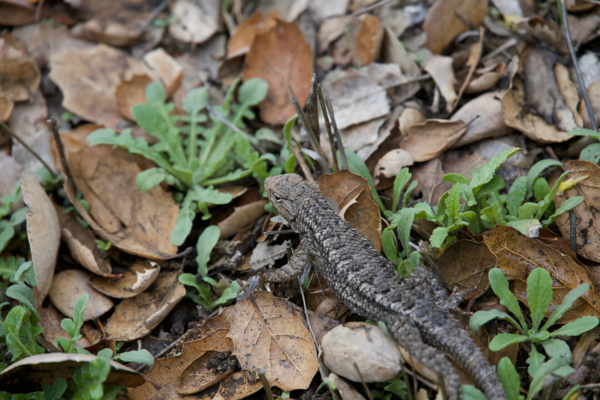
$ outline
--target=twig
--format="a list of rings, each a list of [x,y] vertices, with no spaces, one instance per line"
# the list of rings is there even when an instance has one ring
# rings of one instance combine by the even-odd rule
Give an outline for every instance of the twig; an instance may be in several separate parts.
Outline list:
[[[217,111],[211,106],[206,103],[205,108],[222,123],[234,131],[243,135],[248,136],[248,134],[240,129],[236,126],[230,121],[225,118],[222,114]],[[262,155],[266,153],[256,145],[249,139],[249,142],[255,150],[256,150]]]
[[[361,380],[362,385],[369,399],[369,400],[373,400],[372,394],[371,393],[365,381],[359,368],[356,363],[355,361],[353,364]]]
[[[65,150],[59,133],[56,119],[53,117],[50,118],[51,129],[57,148],[63,169],[66,178],[65,180],[74,197],[77,192],[77,190],[74,179],[67,161]]]
[[[375,3],[357,10],[350,14],[352,16],[357,16],[370,11],[374,9],[389,3],[396,0],[382,0],[382,1]]]
[[[290,145],[291,149],[295,156],[297,161],[303,172],[307,181],[312,184],[316,183],[308,166],[302,155],[298,149],[295,145]]]
[[[327,110],[321,88],[320,84],[317,89],[317,94],[321,108],[325,123],[329,141],[330,145],[331,155],[332,153],[333,166],[336,171],[339,171],[339,166],[336,155],[336,150],[334,142],[334,135],[332,131]]]
[[[299,102],[290,84],[288,86],[292,96],[292,103],[304,127],[308,134],[309,140],[313,149],[319,153],[324,158],[325,158],[320,145],[318,139],[312,130],[310,123],[302,109],[302,107]],[[330,171],[325,171],[326,173],[330,173]]]
[[[479,31],[478,53],[477,58],[474,62],[470,67],[467,76],[464,81],[455,100],[452,105],[450,113],[451,113],[455,110],[465,91],[471,80],[475,70],[480,60],[483,49],[484,30],[482,26],[480,26]]]
[[[306,106],[308,116],[312,131],[315,135],[317,140],[319,140],[321,134],[320,132],[318,112],[318,108],[317,91],[318,89],[316,73],[313,73],[311,81],[311,88],[309,93],[308,100]]]
[[[317,358],[321,356],[321,349],[318,343],[310,322],[304,291],[303,285],[301,279],[301,277],[298,277],[298,281],[300,290],[300,292],[303,302],[303,306],[307,323],[312,337],[315,345],[318,351],[317,356]]]
[[[358,56],[358,54],[355,47],[354,41],[351,34],[350,29],[348,24],[347,23],[344,27],[344,31],[348,45],[353,56],[356,68],[358,69],[362,67],[362,65]]]
[[[0,128],[18,142],[22,145],[39,161],[40,161],[48,170],[54,179],[56,176],[52,169],[41,157],[41,156],[26,143],[9,127],[4,123],[0,120]]]
[[[553,147],[547,146],[545,149],[551,157],[552,158],[557,161],[561,161],[559,159],[552,148]]]
[[[410,78],[402,82],[397,83],[388,87],[388,89],[400,86],[418,82],[428,80],[432,78],[432,77],[429,73],[425,73],[425,74],[418,76]]]
[[[266,378],[264,371],[260,370],[257,371],[260,380],[262,384],[268,400],[274,400],[274,397],[269,383]]]
[[[569,26],[567,14],[566,2],[565,0],[561,0],[561,4],[563,28],[563,32],[567,40],[568,49],[573,63],[579,87],[581,91],[589,118],[594,131],[598,132],[598,128],[586,88],[581,72],[573,45],[571,36],[569,30]]]
[[[569,214],[570,230],[569,242],[571,250],[575,253],[577,252],[577,242],[576,237],[577,239],[576,231],[577,233],[577,228],[576,215],[573,210],[569,210]]]
[[[292,234],[297,232],[293,230],[281,230],[279,231],[267,231],[263,232],[263,235],[267,236],[269,235],[288,234]]]
[[[40,0],[37,6],[35,14],[35,21],[36,23],[40,21],[42,13],[43,3],[44,5],[44,0]]]
[[[327,109],[330,117],[334,135],[336,139],[338,151],[340,155],[343,170],[344,169],[349,169],[348,162],[345,153],[340,134],[337,126],[331,101],[328,94],[327,90],[324,90],[324,98]]]
[[[139,36],[141,37],[152,21],[167,7],[172,0],[162,0],[162,1],[151,13],[142,24],[139,31]]]
[[[471,22],[462,15],[457,11],[456,10],[452,10],[452,14],[458,19],[470,30],[474,30],[474,28]]]

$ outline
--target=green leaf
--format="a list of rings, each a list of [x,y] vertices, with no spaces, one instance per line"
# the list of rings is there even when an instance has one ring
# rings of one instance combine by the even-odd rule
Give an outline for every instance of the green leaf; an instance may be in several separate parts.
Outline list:
[[[179,282],[185,285],[190,286],[197,288],[199,287],[199,284],[196,279],[196,276],[192,274],[188,273],[183,273],[178,278]]]
[[[170,240],[176,246],[182,245],[191,231],[196,214],[195,210],[196,206],[196,203],[193,199],[193,192],[189,190],[180,207],[180,212],[176,220],[176,224],[171,233]]]
[[[557,336],[561,335],[572,336],[578,336],[585,332],[593,329],[598,325],[599,321],[597,317],[591,316],[583,316],[576,320],[568,323],[557,330],[550,333],[550,336]]]
[[[503,387],[507,397],[507,400],[521,400],[525,397],[521,395],[519,390],[520,386],[520,378],[518,373],[516,369],[508,357],[503,357],[499,362],[497,371],[498,377]]]
[[[472,181],[468,178],[460,174],[456,173],[450,173],[444,175],[443,180],[454,184],[463,184],[467,185]]]
[[[395,178],[393,188],[393,194],[392,213],[396,212],[401,193],[405,186],[411,178],[413,174],[410,174],[409,169],[406,167],[399,172]]]
[[[199,113],[200,111],[204,109],[209,100],[209,95],[208,90],[204,87],[200,87],[189,91],[182,101],[182,107],[185,112],[190,115]]]
[[[462,399],[465,400],[487,400],[487,397],[478,389],[471,385],[462,385]]]
[[[48,383],[44,383],[43,387],[44,395],[44,400],[60,400],[65,392],[67,388],[67,381],[63,378],[57,378],[52,385]]]
[[[537,370],[535,374],[530,385],[527,400],[533,399],[542,388],[542,384],[545,379],[552,373],[556,373],[558,370],[568,366],[565,361],[561,358],[553,358],[548,361],[542,364]],[[569,367],[572,372],[576,372],[571,368]]]
[[[243,83],[240,87],[238,94],[238,98],[239,102],[246,106],[253,106],[258,104],[266,98],[268,89],[268,83],[258,78],[252,78]]]
[[[73,320],[77,327],[77,333],[82,326],[84,322],[83,315],[87,305],[89,297],[88,293],[84,293],[78,299],[74,308],[73,315],[74,313]]]
[[[449,227],[438,227],[434,229],[430,238],[430,245],[435,248],[439,248],[443,245],[445,240],[448,235],[449,231]]]
[[[397,216],[398,226],[398,236],[403,249],[398,258],[403,258],[411,253],[410,242],[410,233],[412,228],[413,220],[414,222],[415,209],[411,208],[404,208],[399,211]]]
[[[169,146],[167,135],[167,127],[163,120],[163,119],[158,110],[157,110],[150,105],[145,103],[139,103],[131,108],[131,113],[137,123],[144,131],[162,141],[161,146]]]
[[[472,195],[476,195],[482,186],[491,181],[498,168],[509,158],[520,150],[519,148],[511,148],[495,156],[484,166],[474,169],[471,174],[471,181],[468,187]],[[474,198],[469,200],[468,205],[470,206],[476,203]]]
[[[6,222],[5,224],[0,224],[0,253],[7,247],[10,241],[14,236],[15,235],[15,231],[13,227],[10,223]],[[1,220],[0,223],[2,222]]]
[[[136,185],[140,191],[147,194],[149,190],[158,185],[164,180],[168,174],[164,169],[160,168],[151,168],[137,174],[136,179]]]
[[[543,225],[546,227],[553,223],[559,216],[565,213],[574,208],[585,200],[583,196],[573,196],[564,201],[562,205],[547,219],[543,221]]]
[[[455,184],[448,192],[448,196],[447,196],[445,201],[446,207],[446,214],[449,218],[449,221],[453,223],[457,221],[460,210],[461,205],[460,204],[460,185]]]
[[[268,141],[281,145],[282,141],[281,140],[275,133],[273,130],[266,128],[261,128],[256,131],[255,136],[258,139],[262,141]]]
[[[535,268],[529,275],[527,282],[527,297],[531,314],[533,331],[537,333],[539,325],[544,317],[552,298],[552,280],[548,271],[543,268]]]
[[[548,330],[556,321],[560,319],[567,310],[572,307],[573,303],[586,292],[589,288],[589,284],[585,283],[572,290],[563,298],[563,302],[559,305],[555,307],[554,311],[540,330]]]
[[[226,304],[227,302],[236,298],[237,294],[241,287],[237,281],[232,281],[230,285],[223,292],[220,297],[211,304],[212,307],[215,307]]]
[[[525,219],[527,220],[510,221],[506,223],[506,225],[519,231],[523,235],[529,238],[531,238],[539,236],[539,230],[542,226],[539,220],[535,219]]]
[[[492,268],[489,273],[489,281],[494,292],[500,298],[500,303],[516,316],[521,326],[521,333],[527,326],[519,306],[517,298],[510,291],[508,282],[502,272],[499,268]]]
[[[542,365],[545,360],[545,356],[537,351],[536,345],[533,345],[530,353],[528,359],[527,357],[526,362],[529,366],[528,369],[528,373],[532,378],[536,374],[538,369]]]
[[[403,207],[408,207],[408,204],[410,200],[410,195],[415,188],[416,188],[419,183],[415,180],[409,185],[408,186],[408,190],[407,188],[405,193],[404,191],[404,201],[401,203],[405,206]]]
[[[567,133],[570,135],[582,136],[586,136],[591,137],[599,141],[600,141],[600,133],[590,129],[579,128],[581,129],[575,129]]]
[[[540,202],[540,209],[537,213],[536,218],[541,220],[542,217],[547,208],[553,203],[553,198],[561,183],[567,175],[569,171],[565,171],[558,179],[549,193],[547,194],[542,202]]]
[[[541,173],[547,168],[553,166],[558,166],[562,167],[562,163],[559,161],[551,159],[546,159],[538,162],[531,167],[527,176],[527,199],[531,196],[533,192],[533,186],[534,182]]]
[[[25,222],[27,214],[29,210],[28,207],[23,207],[12,214],[9,220],[10,224],[14,226],[17,226],[24,222]]]
[[[506,184],[503,178],[498,175],[494,174],[491,180],[480,188],[476,196],[476,200],[487,194],[497,191],[505,189]]]
[[[151,105],[156,106],[162,105],[166,100],[166,92],[163,85],[160,81],[154,81],[149,83],[145,90],[145,95],[147,100]]]
[[[598,164],[600,161],[600,143],[593,143],[584,148],[581,152],[579,158],[581,160],[589,161],[593,163]]]
[[[196,260],[198,264],[198,272],[200,276],[205,277],[208,273],[207,264],[210,259],[210,254],[212,250],[218,241],[220,236],[220,231],[218,227],[211,225],[204,230],[200,236],[197,243],[197,252],[198,254]]]
[[[544,199],[550,192],[550,188],[548,183],[546,179],[540,177],[536,179],[533,186],[534,196],[536,200],[538,203],[544,200]]]
[[[523,176],[516,178],[509,191],[506,202],[506,207],[509,213],[509,216],[513,216],[516,217],[518,212],[519,207],[522,205],[525,199],[527,191],[527,177]]]
[[[118,354],[114,356],[113,360],[125,363],[131,362],[144,364],[150,366],[154,365],[154,358],[148,350],[143,349],[141,350],[135,350],[122,353]]]
[[[567,364],[572,364],[572,354],[570,348],[565,341],[558,339],[550,339],[540,342],[540,343],[550,358],[554,358],[559,357],[564,359]]]
[[[537,212],[538,213],[540,209],[540,205],[537,203],[528,202],[519,207],[518,212],[519,216],[518,219],[521,220],[526,220],[533,219]]]
[[[489,344],[489,349],[493,351],[498,351],[504,348],[509,345],[516,343],[520,343],[528,340],[528,336],[513,334],[502,333],[495,336]]]
[[[394,238],[393,229],[387,226],[382,233],[382,247],[385,255],[393,264],[397,265],[400,260],[398,256],[398,250],[394,242]]]
[[[381,211],[385,212],[386,210],[375,187],[375,185],[367,167],[363,160],[355,153],[350,150],[346,148],[344,149],[349,166],[350,171],[361,176],[367,180],[372,192],[373,198],[378,205]],[[339,160],[339,153],[338,158]]]
[[[6,292],[7,296],[18,301],[22,304],[27,307],[28,310],[32,312],[37,316],[37,312],[36,305],[35,296],[33,292],[30,288],[22,284],[9,286]]]
[[[502,319],[510,323],[518,329],[521,330],[519,324],[508,314],[498,310],[492,309],[493,310],[481,311],[477,311],[471,316],[469,326],[473,331],[477,331],[479,328],[481,326],[493,319],[497,318]]]

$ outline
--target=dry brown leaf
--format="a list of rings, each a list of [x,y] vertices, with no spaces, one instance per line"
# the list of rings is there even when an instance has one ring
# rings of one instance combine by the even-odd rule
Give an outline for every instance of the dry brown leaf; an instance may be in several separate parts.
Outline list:
[[[86,272],[79,270],[72,269],[63,271],[55,275],[48,295],[55,307],[68,317],[73,318],[75,305],[82,294],[88,294],[89,298],[88,303],[83,315],[84,322],[98,318],[113,308],[113,303],[111,299],[98,292],[89,285],[89,276]]]
[[[40,318],[40,322],[39,325],[44,329],[43,334],[46,340],[53,344],[55,343],[57,338],[64,338],[68,340],[70,339],[69,334],[61,327],[61,323],[65,316],[61,313],[50,302],[49,306],[38,309]],[[92,346],[100,342],[103,338],[102,332],[96,329],[89,323],[85,322],[81,329],[82,338],[76,341],[76,345],[85,348]]]
[[[379,57],[384,30],[379,21],[376,17],[366,14],[359,17],[361,24],[357,35],[353,38],[355,43],[354,44],[357,56],[362,66],[367,65],[377,60]]]
[[[292,87],[302,107],[306,103],[310,88],[310,82],[313,71],[313,64],[311,51],[297,23],[293,22],[286,22],[278,19],[275,26],[264,33],[256,36],[246,57],[241,79],[246,81],[252,78],[260,78],[266,81],[269,85],[267,97],[259,106],[260,114],[263,121],[273,125],[282,125],[296,112],[290,101],[290,94],[288,84]]]
[[[70,51],[51,55],[50,63],[51,67],[50,78],[60,87],[64,97],[62,105],[70,111],[85,119],[117,130],[122,120],[119,116],[116,109],[115,90],[122,80],[127,80],[134,75],[143,75],[154,76],[150,70],[142,63],[129,56],[125,53],[105,45],[101,44],[93,48]]]
[[[137,20],[128,20],[120,21],[103,18],[94,18],[83,23],[78,24],[70,31],[73,36],[94,42],[98,42],[107,44],[111,46],[120,47],[127,47],[136,44],[140,39],[140,33],[141,21]]]
[[[488,4],[487,0],[437,0],[429,9],[425,20],[423,24],[423,29],[427,35],[427,40],[425,46],[434,53],[439,54],[449,44],[453,41],[456,36],[465,31],[478,28],[482,24],[487,13]],[[466,26],[463,20],[468,21],[472,26]]]
[[[587,11],[595,7],[597,5],[596,4],[585,1],[579,0],[566,0],[566,2],[567,10],[571,12],[580,12]]]
[[[331,372],[328,377],[330,381],[334,384],[336,388],[340,393],[342,400],[365,400],[365,397],[360,394],[360,392],[342,378]]]
[[[250,47],[256,35],[264,33],[276,25],[276,18],[280,18],[280,13],[275,10],[270,13],[265,18],[260,11],[256,12],[246,20],[240,24],[235,32],[231,37],[227,45],[227,53],[228,55]]]
[[[89,281],[90,285],[100,292],[113,298],[126,298],[133,297],[144,291],[158,278],[161,268],[154,263],[146,261],[137,261],[127,270],[118,269],[114,272],[120,273],[121,277],[117,279],[113,278],[105,278],[97,276],[91,276]]]
[[[309,331],[303,326],[301,315],[296,306],[267,292],[255,292],[250,296],[237,303],[231,310],[229,338],[233,340],[235,348],[234,353],[237,357],[243,370],[263,370],[269,384],[287,391],[308,388],[317,370],[317,358],[316,349]]]
[[[103,251],[99,249],[95,242],[96,238],[91,230],[87,227],[84,228],[73,212],[65,214],[63,208],[56,206],[57,214],[60,223],[61,231],[61,239],[67,243],[71,254],[76,261],[89,271],[97,275],[104,276],[112,274],[112,270],[110,260],[102,255]]]
[[[0,197],[6,196],[11,194],[20,178],[23,168],[16,162],[14,158],[1,151],[0,153],[0,171],[3,171],[0,175]],[[15,203],[11,209],[11,213],[23,207],[23,202],[22,201]]]
[[[105,324],[105,329],[108,339],[129,341],[138,339],[146,335],[164,319],[168,314],[183,297],[186,292],[184,285],[177,280],[177,272],[163,272],[148,289],[134,297],[122,300],[115,308],[115,311]]]
[[[446,102],[446,111],[450,112],[454,103],[458,97],[458,96],[455,90],[455,86],[457,82],[454,74],[452,57],[433,55],[427,62],[423,69],[431,75],[440,91]]]
[[[349,16],[341,17],[327,19],[320,25],[319,30],[317,36],[318,47],[319,53],[325,52],[328,48],[330,44],[344,34],[345,27],[351,23],[351,21],[355,20],[355,17]]]
[[[0,94],[0,121],[4,122],[8,121],[8,117],[9,118],[14,107],[14,102],[8,97],[4,94]]]
[[[554,21],[541,18],[536,15],[522,21],[517,24],[518,28],[523,28],[531,35],[549,47],[563,54],[568,54],[568,49],[566,41],[561,29]]]
[[[15,38],[9,33],[0,33],[0,95],[13,102],[24,101],[28,100],[32,94],[36,92],[41,81],[41,74],[36,62],[32,57],[28,55],[26,47],[19,39]]]
[[[34,271],[38,289],[36,304],[39,309],[46,296],[51,289],[60,240],[60,227],[57,215],[53,205],[48,196],[37,180],[35,176],[25,172],[21,178],[21,184],[23,200],[29,208],[27,215],[27,236],[31,251],[31,257],[34,264]]]
[[[355,229],[369,239],[377,251],[381,253],[381,232],[382,234],[381,218],[379,208],[373,199],[370,189],[364,189],[355,200],[340,210],[340,215]]]
[[[530,272],[537,267],[544,268],[549,272],[553,282],[553,293],[547,316],[551,314],[555,307],[561,303],[568,292],[584,283],[590,284],[590,288],[558,322],[562,324],[569,322],[586,315],[600,316],[598,305],[600,301],[600,295],[595,288],[594,283],[588,275],[585,267],[567,255],[537,239],[531,239],[522,235],[516,230],[507,226],[497,225],[493,231],[484,233],[484,241],[491,251],[497,258],[497,265],[509,280],[515,281],[513,290],[516,296],[527,305],[526,282]]]
[[[576,222],[575,232],[576,232],[577,253],[584,258],[592,260],[596,262],[600,262],[600,230],[599,226],[600,194],[600,167],[593,163],[582,160],[572,160],[564,163],[564,169],[570,171],[565,179],[576,179],[581,178],[587,175],[588,177],[563,193],[558,193],[554,198],[557,208],[561,206],[566,200],[574,196],[584,196],[584,201],[572,210],[575,214]],[[557,221],[560,231],[564,238],[569,239],[571,230],[568,212],[559,217]],[[551,185],[557,180],[559,175],[557,171],[553,176],[550,182]]]
[[[411,126],[420,124],[426,121],[425,117],[421,111],[411,107],[406,107],[402,112],[398,120],[398,127],[400,131],[402,137],[407,137],[408,133],[407,128]]]
[[[59,378],[70,379],[76,371],[80,370],[81,366],[96,359],[96,355],[55,353],[48,353],[30,356],[7,367],[0,376],[0,387],[9,392],[18,393],[28,393],[32,391],[42,391],[45,383],[52,384]],[[145,382],[143,374],[115,361],[110,361],[111,370],[105,383],[115,385],[124,385],[130,387],[139,386]]]
[[[154,73],[153,77],[159,77],[166,91],[167,97],[171,97],[181,84],[183,75],[183,68],[177,61],[162,48],[159,48],[145,54],[143,58],[144,61],[150,70]]]
[[[431,160],[453,145],[466,131],[468,125],[463,121],[453,121],[437,119],[429,119],[422,123],[407,127],[408,136],[400,143],[400,147],[410,153],[415,162],[419,162]]]
[[[36,7],[26,2],[21,2],[12,4],[7,2],[0,2],[0,25],[7,26],[20,26],[30,24],[36,21]]]
[[[217,224],[221,232],[220,237],[222,239],[227,239],[233,236],[243,228],[250,224],[266,212],[264,208],[268,201],[266,200],[261,200],[237,207],[234,207],[233,213]]]
[[[103,156],[105,150],[85,147],[76,152],[67,152],[67,156],[77,187],[83,194],[90,207],[91,217],[82,206],[71,191],[68,184],[66,187],[67,194],[80,213],[97,233],[123,251],[151,259],[166,259],[176,254],[177,249],[168,238],[174,226],[179,211],[177,205],[162,187],[156,186],[147,193],[139,191],[135,183],[136,176],[141,170],[136,162],[120,157],[118,153]]]
[[[145,90],[148,85],[152,80],[146,75],[135,75],[130,79],[119,83],[115,89],[116,105],[118,113],[129,120],[134,121],[134,119],[131,113],[131,108],[135,105],[141,103],[146,103]]]
[[[208,40],[218,31],[219,27],[218,21],[219,15],[219,6],[214,7],[214,2],[207,1],[202,3],[202,7],[198,4],[191,1],[183,0],[179,0],[175,4],[171,12],[175,19],[169,24],[169,32],[171,36],[180,41],[187,43],[202,43]]]
[[[421,192],[423,196],[423,200],[432,205],[437,205],[441,196],[452,187],[452,183],[441,180],[446,173],[443,168],[442,162],[437,158],[412,168],[411,171],[418,184],[414,191],[416,193]]]
[[[374,179],[381,178],[393,178],[399,173],[402,168],[410,166],[414,164],[414,161],[411,155],[406,151],[402,149],[396,149],[387,153],[380,159],[375,167],[373,175]]]
[[[440,257],[436,259],[436,263],[439,267],[445,280],[452,286],[462,290],[470,289],[476,287],[476,291],[466,294],[465,299],[477,298],[484,293],[489,284],[488,273],[490,269],[495,267],[496,263],[496,258],[485,244],[467,240],[460,240],[451,245]]]

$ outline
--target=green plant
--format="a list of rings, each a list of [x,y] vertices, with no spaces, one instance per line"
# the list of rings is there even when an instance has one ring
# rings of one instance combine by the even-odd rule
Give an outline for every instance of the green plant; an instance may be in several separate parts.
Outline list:
[[[88,363],[83,364],[74,374],[72,383],[68,390],[67,395],[68,399],[87,400],[91,399],[96,400],[113,400],[126,389],[124,385],[106,385],[105,382],[111,369],[110,364],[112,357],[112,350],[108,349],[99,350],[97,357]]]
[[[0,277],[5,280],[9,280],[10,283],[14,283],[21,284],[25,283],[30,286],[36,286],[35,274],[34,273],[33,262],[29,261],[26,262],[24,258],[11,256],[6,259],[0,259]]]
[[[26,356],[30,356],[43,353],[45,349],[37,344],[36,337],[42,333],[43,328],[39,327],[40,318],[37,312],[34,293],[30,288],[22,284],[9,286],[6,292],[7,296],[20,302],[21,304],[12,308],[9,312],[4,320],[0,319],[0,343],[6,343],[9,352],[12,354],[12,361],[16,361]],[[1,303],[0,309],[5,305],[10,303]]]
[[[39,167],[36,172],[41,177],[44,182],[44,189],[48,192],[57,189],[63,178],[63,175],[61,174],[54,176],[48,169],[44,167]]]
[[[106,251],[110,250],[112,246],[112,242],[110,241],[105,241],[98,239],[95,240],[95,241],[97,248],[99,248],[101,250]]]
[[[66,353],[75,353],[75,343],[83,337],[79,332],[84,323],[83,314],[85,310],[89,296],[88,294],[82,294],[79,298],[74,307],[73,315],[73,319],[66,318],[61,321],[61,327],[69,334],[70,338],[69,340],[62,338],[56,338],[56,346],[60,348]]]
[[[406,399],[408,396],[406,383],[404,379],[400,375],[390,380],[382,383],[377,383],[376,386],[379,389],[383,389],[383,391],[377,390],[371,390],[371,394],[373,399],[391,400],[393,395],[401,399]]]
[[[202,277],[202,281],[209,284],[211,286],[208,286],[198,282],[195,275],[187,273],[179,275],[179,282],[185,285],[190,286],[196,289],[198,293],[198,295],[187,292],[186,296],[196,303],[203,306],[206,310],[211,311],[218,306],[226,304],[227,302],[236,298],[237,294],[241,287],[237,281],[232,281],[230,284],[225,278],[218,282],[211,278],[206,276]],[[214,301],[212,293],[213,289],[221,293],[219,297]]]
[[[564,341],[555,337],[560,336],[577,336],[596,327],[599,322],[598,318],[591,316],[585,316],[568,323],[560,328],[551,332],[549,330],[573,304],[581,296],[589,289],[589,284],[583,284],[572,290],[565,296],[562,303],[556,307],[544,325],[540,327],[552,299],[552,280],[548,271],[542,268],[536,268],[530,274],[527,281],[527,295],[531,316],[531,326],[528,327],[519,306],[517,298],[510,292],[508,282],[500,269],[496,268],[489,271],[489,281],[494,292],[499,298],[502,305],[506,307],[515,316],[516,320],[508,314],[498,310],[478,311],[471,317],[470,324],[471,329],[476,330],[482,325],[491,320],[497,318],[507,321],[517,328],[518,334],[501,333],[493,338],[488,347],[493,351],[498,351],[512,343],[529,342],[532,346],[532,350],[527,361],[529,374],[533,377],[545,361],[545,357],[537,351],[536,345],[541,345],[549,357],[563,359],[567,365],[571,363],[572,359],[570,348]]]
[[[0,198],[0,253],[5,249],[10,241],[15,235],[15,228],[26,220],[26,216],[28,211],[28,207],[24,207],[18,210],[10,215],[10,208],[21,199],[20,190],[21,192],[21,184],[18,182],[10,195],[7,195]],[[4,218],[9,215],[9,219]]]
[[[579,157],[581,160],[585,160],[597,164],[600,162],[600,143],[592,143],[586,147],[582,150]],[[570,135],[585,136],[591,137],[600,142],[600,133],[589,129],[576,129],[567,133]]]

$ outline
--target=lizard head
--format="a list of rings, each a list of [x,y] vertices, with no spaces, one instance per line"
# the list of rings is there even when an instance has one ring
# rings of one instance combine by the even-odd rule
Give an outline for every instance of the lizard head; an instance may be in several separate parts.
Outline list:
[[[300,212],[298,200],[310,193],[316,189],[310,184],[297,174],[284,174],[286,175],[273,176],[266,179],[264,185],[267,194],[273,205],[285,219],[289,222],[296,220],[298,212]]]

